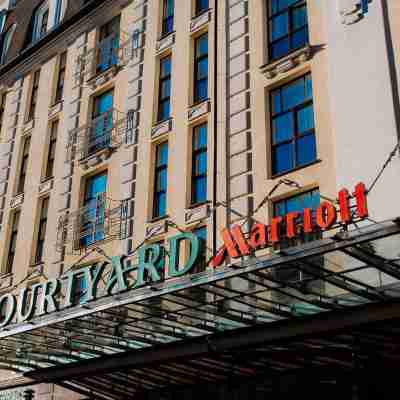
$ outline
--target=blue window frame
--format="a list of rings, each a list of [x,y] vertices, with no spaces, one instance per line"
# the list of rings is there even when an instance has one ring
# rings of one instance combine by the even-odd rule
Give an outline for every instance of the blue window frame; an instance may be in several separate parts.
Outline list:
[[[62,8],[63,4],[63,0],[56,0],[55,16],[54,19],[54,26],[58,26],[61,21]]]
[[[105,218],[105,211],[107,184],[107,173],[105,172],[89,178],[86,182],[86,186],[85,188],[83,209],[81,221],[81,226],[80,243],[82,247],[86,247],[105,238],[104,226]]]
[[[174,0],[163,0],[163,10],[162,31],[162,36],[165,36],[173,32],[174,20]]]
[[[160,218],[166,216],[167,206],[167,196],[168,174],[168,141],[158,145],[156,149],[156,163],[155,168],[154,191],[153,214],[153,218]]]
[[[88,147],[87,151],[88,155],[94,154],[96,152],[105,148],[110,145],[113,125],[113,99],[114,93],[112,89],[94,98],[93,104],[92,125],[89,135]]]
[[[271,92],[271,109],[272,153],[272,171],[273,175],[285,173],[297,168],[305,166],[315,161],[317,156],[316,145],[314,116],[311,73],[304,76]]]
[[[193,129],[192,152],[192,204],[201,203],[207,201],[207,138],[208,134],[207,123],[198,126]]]
[[[159,94],[158,117],[158,121],[162,121],[170,118],[170,112],[171,90],[171,56],[168,56],[160,60],[160,73]]]
[[[204,34],[195,40],[195,51],[194,92],[194,102],[197,103],[207,99],[208,97],[208,56],[208,34]]]
[[[283,217],[289,213],[293,212],[297,212],[301,213],[305,208],[309,208],[315,210],[319,207],[320,203],[320,194],[318,189],[313,189],[315,190],[310,191],[278,201],[274,203],[274,216],[278,217],[279,216]]]
[[[209,0],[196,0],[196,15],[198,15],[209,9]]]
[[[118,64],[118,52],[120,41],[120,16],[116,16],[108,22],[100,27],[99,38],[98,50],[97,57],[97,65],[96,72],[101,73]]]
[[[307,14],[307,6],[305,0],[268,0],[269,4],[269,59],[274,60],[278,59],[294,51],[303,47],[309,43],[308,19]]]

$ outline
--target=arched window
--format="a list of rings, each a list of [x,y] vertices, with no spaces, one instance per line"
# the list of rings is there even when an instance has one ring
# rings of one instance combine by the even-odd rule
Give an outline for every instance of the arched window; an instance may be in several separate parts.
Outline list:
[[[14,34],[16,28],[15,24],[10,27],[7,30],[2,36],[1,45],[0,64],[4,64],[6,60],[8,50],[9,50],[13,34]]]
[[[34,43],[46,34],[48,26],[49,12],[49,5],[48,1],[44,1],[36,8],[32,16],[30,27],[28,34],[27,43],[28,45]]]

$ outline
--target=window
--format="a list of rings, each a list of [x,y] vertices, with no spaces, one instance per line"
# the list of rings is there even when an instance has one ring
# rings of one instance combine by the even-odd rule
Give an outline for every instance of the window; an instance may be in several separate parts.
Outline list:
[[[198,15],[209,9],[209,0],[196,0],[196,15]]]
[[[157,146],[156,151],[155,180],[154,178],[154,193],[153,214],[153,218],[157,218],[164,217],[166,214],[167,203],[168,165],[168,143],[166,142]]]
[[[63,52],[60,56],[59,61],[58,73],[56,90],[55,99],[55,103],[60,102],[63,98],[65,79],[66,66],[67,56],[67,52]]]
[[[41,263],[43,260],[43,253],[46,234],[48,214],[49,198],[47,197],[42,200],[41,207],[39,224],[37,241],[35,257],[35,263]]]
[[[99,36],[99,42],[97,58],[97,64],[96,73],[101,73],[107,70],[113,66],[117,65],[118,61],[118,51],[120,39],[120,15],[112,19],[108,22],[100,27]]]
[[[11,43],[12,37],[16,28],[16,25],[14,24],[3,34],[1,42],[1,49],[0,64],[4,64],[6,60],[7,54]]]
[[[41,38],[46,34],[47,30],[48,21],[49,15],[49,6],[47,1],[45,1],[39,5],[34,12],[32,17],[28,34],[27,43],[28,45],[33,43]]]
[[[274,60],[278,59],[288,54],[293,51],[304,47],[309,41],[307,9],[305,0],[269,0],[269,51],[269,59]]]
[[[207,125],[206,123],[194,128],[193,132],[192,147],[192,199],[191,203],[196,204],[204,202],[207,200],[207,140],[208,132]]]
[[[163,10],[162,31],[162,36],[165,36],[169,34],[173,31],[174,19],[174,0],[163,0]]]
[[[195,73],[194,86],[194,103],[200,102],[208,98],[208,34],[204,34],[195,40],[195,68],[194,75]]]
[[[160,76],[159,93],[158,116],[158,121],[162,121],[170,118],[170,110],[171,88],[171,56],[168,56],[160,60]]]
[[[310,191],[275,202],[273,212],[275,217],[282,217],[291,212],[299,212],[302,216],[302,211],[306,208],[310,208],[315,212],[320,204],[320,194],[318,188]],[[303,281],[309,278],[309,276],[296,268],[279,268],[275,271],[275,275],[280,281],[289,282],[296,282]],[[282,249],[314,240],[321,239],[321,234],[320,230],[315,232],[306,234],[302,233],[301,236],[291,239],[282,239],[279,246]],[[312,262],[322,267],[324,262],[323,257],[314,257]],[[282,235],[284,238],[285,232],[285,228],[283,223],[282,225]]]
[[[63,5],[63,0],[56,0],[56,4],[54,22],[54,26],[58,26],[61,21]]]
[[[10,238],[9,249],[7,259],[6,269],[5,273],[11,273],[13,269],[13,265],[16,252],[16,247],[18,232],[20,217],[20,210],[17,210],[12,214],[11,219],[11,233]]]
[[[3,124],[5,108],[7,95],[6,96],[6,92],[4,92],[1,94],[0,101],[0,134],[1,136],[1,132]]]
[[[271,98],[272,110],[271,114],[272,144],[272,172],[274,175],[284,173],[300,167],[306,166],[316,160],[316,142],[314,126],[314,114],[312,92],[312,86],[311,73],[275,90],[271,94]]]
[[[90,155],[104,149],[110,145],[113,125],[113,90],[110,90],[94,98],[93,105],[91,130],[89,131],[88,146],[87,153]]]
[[[17,188],[17,194],[21,194],[24,192],[26,179],[27,169],[29,158],[30,147],[31,137],[26,137],[24,141],[22,158],[20,168],[20,173]]]
[[[33,78],[30,103],[28,117],[28,121],[33,120],[35,115],[37,101],[40,77],[40,70],[38,70],[34,72],[33,77]]]
[[[54,171],[54,167],[56,151],[57,136],[58,132],[59,121],[57,120],[56,120],[52,122],[50,130],[50,138],[48,150],[47,162],[46,164],[45,179],[49,179],[53,177]]]
[[[80,243],[81,247],[86,247],[96,242],[103,240],[105,236],[104,228],[106,196],[107,186],[107,173],[106,172],[91,177],[87,179],[85,187],[83,209],[81,217],[81,231],[80,236],[81,238]]]

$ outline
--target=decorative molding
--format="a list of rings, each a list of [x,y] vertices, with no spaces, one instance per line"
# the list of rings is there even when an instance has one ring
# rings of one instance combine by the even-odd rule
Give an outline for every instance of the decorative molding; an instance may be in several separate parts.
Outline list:
[[[13,197],[10,202],[10,207],[13,208],[14,208],[23,204],[24,200],[24,193],[22,193],[18,195]]]
[[[98,88],[112,80],[117,74],[119,70],[120,69],[116,66],[112,66],[112,67],[101,73],[90,78],[87,82],[93,91],[94,90],[98,89]]]
[[[190,29],[189,27],[190,33],[196,32],[205,26],[206,24],[210,22],[211,18],[211,11],[207,11],[191,19],[190,24]]]
[[[154,223],[152,223],[148,226],[146,228],[146,239],[150,239],[150,238],[163,234],[165,234],[168,230],[167,220],[163,220],[162,221]]]
[[[368,5],[371,0],[353,0],[353,4],[346,8],[342,8],[339,12],[341,17],[341,23],[345,25],[351,25],[363,19],[365,15],[368,11]]]
[[[312,56],[311,46],[307,46],[294,52],[281,59],[261,67],[261,71],[269,80],[280,74],[284,73],[309,60]]]
[[[62,111],[63,107],[63,102],[61,101],[53,105],[49,108],[49,118],[53,118],[54,117],[59,113]]]
[[[94,167],[110,158],[112,153],[112,149],[110,148],[106,148],[92,155],[91,156],[81,160],[79,160],[79,163],[84,170]]]
[[[164,51],[173,46],[175,42],[175,33],[174,33],[169,34],[169,35],[158,40],[156,44],[156,49],[157,53],[163,52]]]
[[[10,272],[10,274],[0,275],[0,290],[2,290],[7,289],[11,287],[13,282],[13,276]]]
[[[165,134],[169,133],[172,129],[173,124],[173,120],[172,119],[168,119],[168,120],[162,122],[152,127],[151,131],[151,135],[153,139]]]
[[[38,278],[43,274],[44,268],[44,263],[42,262],[30,266],[30,269],[28,273],[27,279],[30,280]]]
[[[210,112],[211,106],[211,104],[209,100],[207,100],[203,102],[192,106],[188,111],[188,117],[189,121],[192,121]]]
[[[30,119],[32,120],[26,122],[23,127],[23,134],[24,134],[33,129],[34,127],[34,119]]]
[[[41,184],[39,186],[39,194],[42,194],[49,191],[53,188],[54,183],[54,179],[48,179],[48,180],[41,182]]]
[[[185,224],[189,224],[208,218],[210,210],[210,208],[208,204],[204,204],[190,209],[185,210]]]

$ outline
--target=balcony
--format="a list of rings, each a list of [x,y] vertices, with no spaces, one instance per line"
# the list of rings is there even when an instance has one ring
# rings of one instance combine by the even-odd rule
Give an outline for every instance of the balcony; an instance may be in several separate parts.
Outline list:
[[[108,156],[123,143],[129,143],[131,139],[134,113],[125,114],[115,109],[113,109],[102,114],[98,117],[92,120],[86,125],[73,130],[69,132],[68,153],[68,162],[76,159],[81,163],[91,165],[92,161],[95,165],[97,161],[101,161]]]
[[[138,30],[131,36],[125,33],[118,35],[111,35],[96,44],[97,45],[78,57],[75,76],[77,85],[87,80],[95,86],[98,79],[102,84],[109,78],[111,78],[133,58],[138,52],[138,50],[141,46],[141,34]]]
[[[67,253],[72,254],[83,251],[88,248],[98,245],[106,241],[113,240],[121,240],[126,238],[128,218],[128,201],[116,201],[108,199],[104,193],[88,203],[77,211],[64,215],[59,219],[57,235],[57,251],[63,252],[64,246]]]

